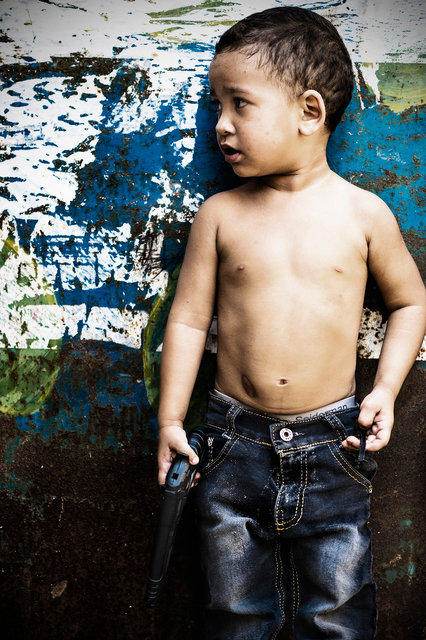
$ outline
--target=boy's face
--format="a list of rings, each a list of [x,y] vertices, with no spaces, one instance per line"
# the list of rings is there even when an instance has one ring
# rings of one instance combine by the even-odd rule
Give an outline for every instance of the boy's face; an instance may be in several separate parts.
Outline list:
[[[251,177],[273,175],[287,175],[297,170],[298,162],[297,156],[299,136],[298,122],[301,115],[297,100],[291,99],[283,86],[269,76],[263,69],[258,67],[256,57],[247,57],[244,52],[233,51],[220,53],[211,63],[209,76],[212,101],[218,106],[218,122],[216,128],[217,139],[226,161],[230,163],[235,173],[242,177]]]

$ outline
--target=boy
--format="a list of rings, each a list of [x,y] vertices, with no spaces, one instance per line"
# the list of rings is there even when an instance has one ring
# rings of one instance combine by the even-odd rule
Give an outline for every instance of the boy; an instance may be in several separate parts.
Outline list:
[[[193,465],[198,460],[188,445],[182,426],[216,304],[218,319],[217,374],[205,421],[208,450],[195,493],[209,593],[207,618],[208,638],[226,640],[262,640],[276,637],[283,625],[284,608],[291,609],[297,640],[327,638],[367,640],[374,637],[376,616],[374,583],[371,574],[370,534],[367,525],[372,478],[377,464],[365,451],[376,451],[389,443],[395,398],[418,352],[425,329],[425,295],[420,276],[402,240],[393,215],[379,198],[350,184],[331,171],[326,160],[326,144],[351,98],[354,79],[349,55],[334,26],[317,14],[300,8],[280,7],[249,16],[229,29],[218,42],[209,75],[212,99],[218,108],[217,137],[222,153],[237,175],[249,179],[240,187],[211,197],[202,206],[193,223],[163,346],[159,423],[159,480],[161,484],[177,450],[188,454]],[[368,269],[377,281],[390,315],[373,389],[359,407],[354,403],[356,348]]]

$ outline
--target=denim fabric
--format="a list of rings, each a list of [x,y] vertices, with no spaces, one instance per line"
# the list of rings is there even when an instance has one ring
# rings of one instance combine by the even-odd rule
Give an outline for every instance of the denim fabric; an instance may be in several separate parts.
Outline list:
[[[287,422],[211,395],[204,427],[207,438],[207,453],[201,467],[201,480],[193,495],[196,507],[209,596],[206,617],[208,640],[263,640],[276,638],[284,623],[284,611],[291,615],[297,640],[337,639],[342,640],[369,640],[374,637],[376,622],[375,588],[371,571],[372,560],[369,530],[367,524],[372,479],[377,465],[368,455],[360,462],[356,453],[347,452],[339,445],[347,435],[359,435],[358,408],[326,413],[319,418],[294,422]]]

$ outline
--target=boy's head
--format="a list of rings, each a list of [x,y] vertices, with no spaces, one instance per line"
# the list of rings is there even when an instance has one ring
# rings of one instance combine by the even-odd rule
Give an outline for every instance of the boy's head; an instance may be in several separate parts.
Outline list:
[[[295,98],[311,88],[321,94],[326,108],[326,117],[325,124],[330,132],[334,131],[351,99],[354,84],[352,66],[349,54],[335,27],[327,20],[314,12],[301,8],[285,6],[266,10],[249,16],[235,24],[222,35],[216,46],[216,55],[231,51],[244,52],[248,57],[255,56],[266,72],[284,84],[291,97]]]

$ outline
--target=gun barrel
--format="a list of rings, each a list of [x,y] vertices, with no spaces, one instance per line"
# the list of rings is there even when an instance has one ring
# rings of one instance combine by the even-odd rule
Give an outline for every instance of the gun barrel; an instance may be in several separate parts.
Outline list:
[[[188,455],[178,453],[175,457],[168,472],[164,488],[155,538],[155,542],[152,554],[145,600],[146,606],[154,607],[160,594],[168,567],[175,537],[177,526],[197,469],[197,465],[190,465]],[[201,461],[205,447],[205,436],[201,431],[196,429],[189,434],[188,443],[194,450]]]

